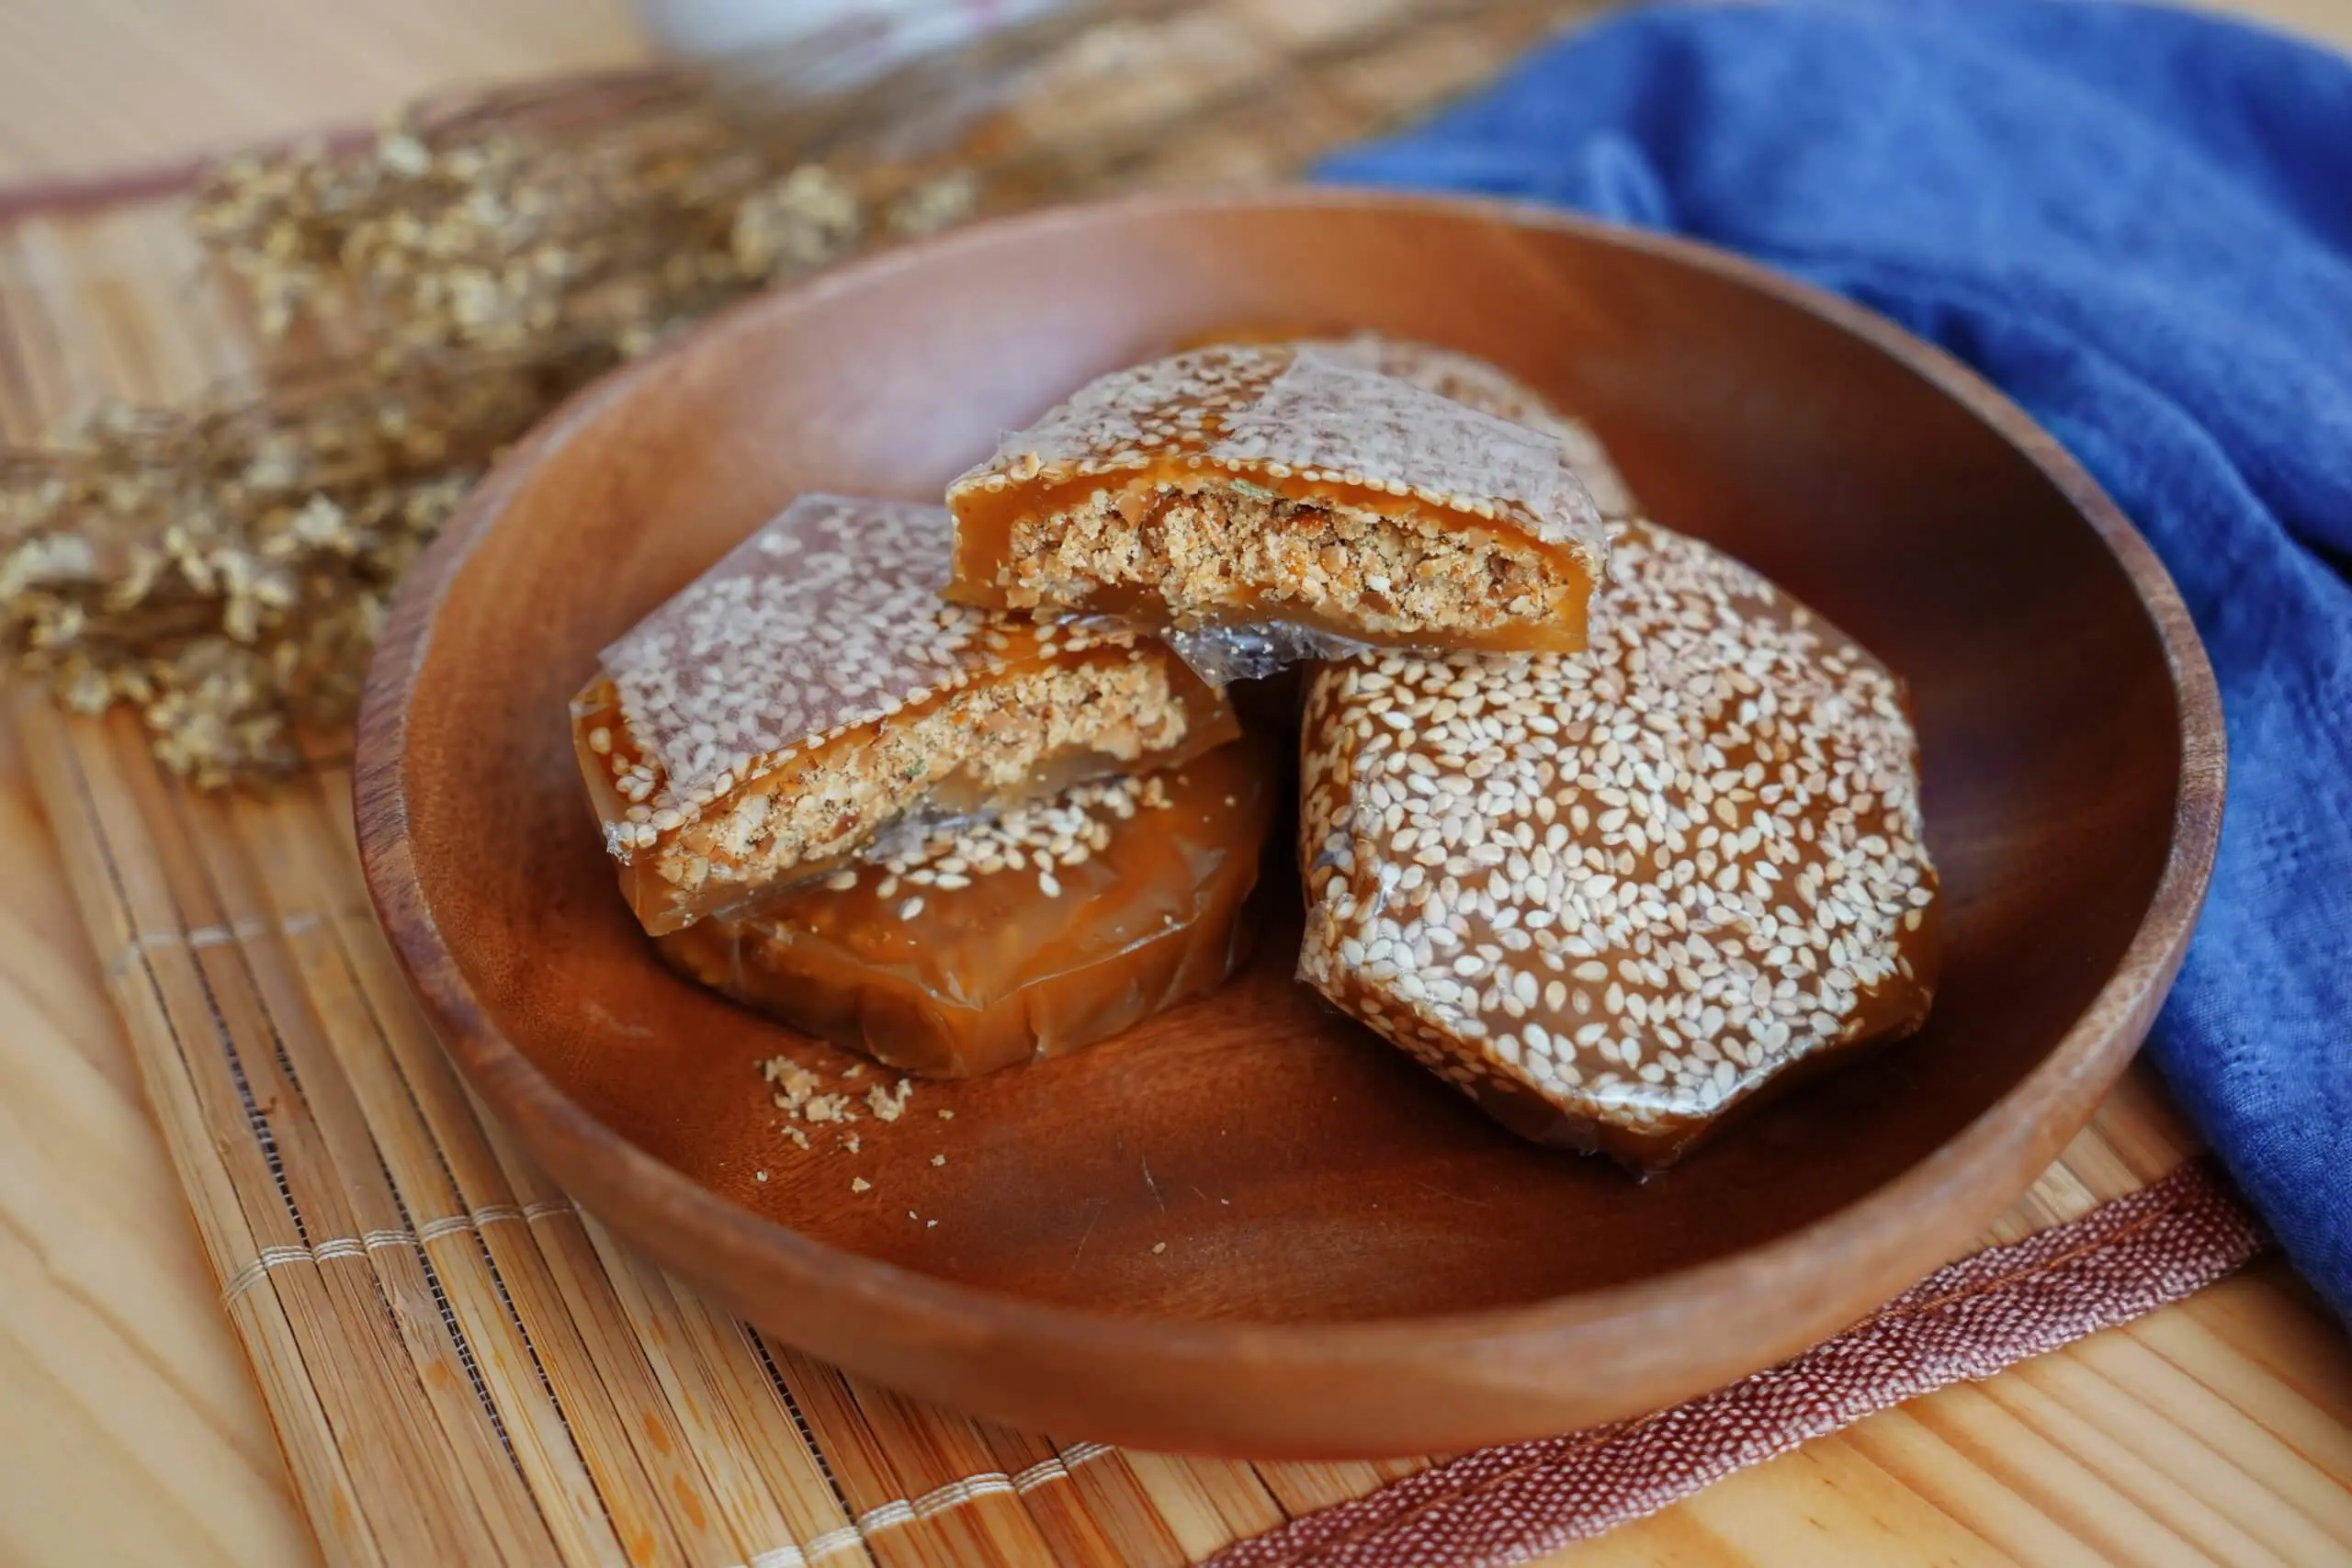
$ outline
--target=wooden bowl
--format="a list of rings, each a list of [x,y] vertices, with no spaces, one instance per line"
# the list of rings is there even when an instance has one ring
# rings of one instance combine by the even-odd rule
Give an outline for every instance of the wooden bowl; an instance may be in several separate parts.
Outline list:
[[[2088,478],[2017,410],[1951,361],[1862,310],[1706,249],[1529,209],[1335,192],[1153,198],[974,227],[745,304],[584,392],[502,463],[411,577],[373,671],[361,728],[357,817],[370,887],[425,1006],[480,1097],[555,1177],[618,1235],[754,1324],[879,1382],[997,1419],[1080,1437],[1256,1457],[1425,1452],[1552,1433],[1678,1402],[1814,1344],[1971,1246],[2076,1132],[2139,1043],[2188,942],[2216,843],[2224,763],[2216,689],[2185,610],[2154,557]],[[564,706],[600,648],[804,489],[935,498],[948,478],[1088,377],[1238,325],[1406,334],[1487,355],[1595,423],[1657,518],[1736,551],[1853,631],[1911,682],[1925,743],[1927,821],[1948,900],[1946,979],[1925,1033],[1798,1091],[1654,1180],[1523,1144],[1290,981],[1295,928],[1270,930],[1255,966],[1223,992],[1076,1056],[957,1085],[921,1085],[906,1121],[868,1130],[861,1154],[787,1145],[755,1066],[774,1052],[825,1053],[673,976],[623,908],[576,777]]]

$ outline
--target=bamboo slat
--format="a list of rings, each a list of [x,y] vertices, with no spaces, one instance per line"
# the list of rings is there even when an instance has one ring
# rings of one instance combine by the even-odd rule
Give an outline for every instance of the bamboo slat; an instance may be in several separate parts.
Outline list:
[[[420,1017],[369,911],[349,837],[349,776],[332,761],[273,795],[196,795],[158,773],[132,718],[74,719],[18,689],[14,716],[85,927],[231,1321],[256,1377],[300,1505],[330,1563],[832,1564],[1182,1564],[1429,1463],[1254,1465],[1147,1454],[1003,1429],[864,1383],[749,1330],[628,1252],[549,1184],[477,1110]],[[1926,1397],[1574,1551],[1596,1561],[1736,1560],[1777,1540],[1779,1562],[2343,1561],[2352,1549],[2352,1365],[2315,1314],[2275,1285],[2237,1284],[1993,1380]],[[168,208],[25,222],[0,233],[0,428],[17,439],[64,427],[102,394],[176,398],[242,362],[240,314],[210,288]],[[2025,1236],[2161,1177],[2193,1147],[2150,1079],[2135,1074],[1987,1241]],[[181,1472],[176,1486],[254,1486],[254,1454],[229,1444],[214,1471]],[[27,1272],[0,1227],[0,1290]],[[0,1339],[0,1380],[19,1378],[22,1349]],[[25,1149],[0,1121],[0,1163]]]

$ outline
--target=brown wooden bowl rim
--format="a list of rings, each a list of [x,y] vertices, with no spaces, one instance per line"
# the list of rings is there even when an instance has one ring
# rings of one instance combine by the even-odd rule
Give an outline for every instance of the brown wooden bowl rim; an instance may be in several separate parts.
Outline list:
[[[1818,1341],[1950,1259],[1956,1243],[1981,1233],[2052,1159],[2134,1053],[2182,959],[2201,904],[2218,841],[2227,769],[2218,687],[2186,607],[2159,559],[2093,479],[2018,407],[1952,357],[1862,307],[1712,246],[1524,202],[1331,187],[1283,186],[1233,193],[1156,192],[977,222],[737,303],[659,350],[582,389],[509,452],[454,516],[403,584],[365,687],[355,765],[357,830],[368,884],[388,933],[444,1042],[486,1102],[518,1127],[527,1147],[540,1138],[611,1168],[610,1182],[647,1194],[676,1227],[711,1242],[714,1256],[767,1255],[792,1288],[856,1304],[876,1325],[954,1342],[1050,1338],[1089,1354],[1221,1368],[1260,1359],[1372,1372],[1404,1362],[1479,1361],[1497,1372],[1525,1357],[1630,1348],[1683,1331],[1714,1334],[1759,1300],[1805,1301],[1825,1253],[1863,1259],[1850,1284],[1768,1336],[1785,1354]],[[753,312],[807,310],[875,275],[1016,237],[1091,225],[1107,213],[1302,208],[1466,217],[1579,236],[1702,269],[1811,313],[1897,359],[1962,404],[2019,450],[2064,493],[2117,558],[2155,628],[2177,694],[2182,761],[2166,862],[2147,909],[2115,971],[2044,1059],[1977,1118],[1905,1173],[1835,1213],[1751,1249],[1673,1272],[1532,1303],[1428,1316],[1299,1323],[1157,1318],[1055,1305],[933,1276],[823,1244],[729,1202],[621,1138],[578,1105],[490,1022],[435,923],[410,859],[404,776],[410,705],[440,605],[471,552],[538,466],[596,414]],[[2018,1117],[2018,1101],[2045,1100],[2063,1116]]]

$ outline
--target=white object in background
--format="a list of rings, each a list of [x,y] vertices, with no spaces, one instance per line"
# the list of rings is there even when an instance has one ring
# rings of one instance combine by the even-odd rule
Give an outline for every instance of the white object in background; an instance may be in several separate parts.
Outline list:
[[[649,36],[664,49],[683,55],[708,55],[788,40],[859,17],[892,22],[894,34],[914,22],[925,47],[975,34],[1046,8],[1036,0],[636,0]]]

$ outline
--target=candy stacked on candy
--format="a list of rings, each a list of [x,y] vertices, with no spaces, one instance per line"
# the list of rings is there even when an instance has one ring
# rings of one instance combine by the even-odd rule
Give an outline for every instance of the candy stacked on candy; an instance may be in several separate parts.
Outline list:
[[[1483,360],[1369,335],[1351,340],[1216,344],[1098,378],[950,486],[946,508],[807,497],[613,647],[573,709],[582,766],[633,907],[677,967],[766,1013],[910,1072],[959,1077],[1076,1048],[1222,984],[1246,950],[1245,909],[1282,775],[1264,737],[1241,738],[1225,687],[1304,663],[1298,856],[1306,908],[1298,977],[1527,1137],[1657,1168],[1769,1084],[1921,1025],[1936,980],[1937,881],[1921,837],[1916,742],[1899,682],[1854,641],[1729,556],[1645,520],[1593,433]]]

